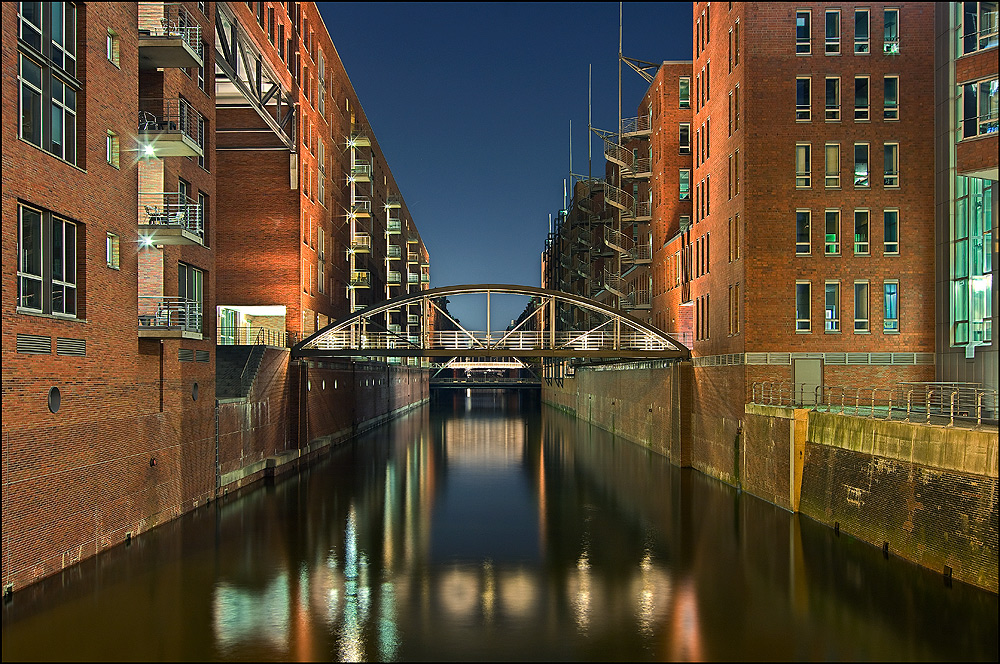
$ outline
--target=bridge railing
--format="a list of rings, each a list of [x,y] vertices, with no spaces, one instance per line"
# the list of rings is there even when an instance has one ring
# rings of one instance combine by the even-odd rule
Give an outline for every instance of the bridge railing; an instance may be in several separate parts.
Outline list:
[[[998,391],[985,388],[978,384],[921,382],[901,383],[888,387],[824,386],[786,381],[761,381],[752,383],[750,401],[755,404],[794,407],[806,407],[819,412],[834,412],[873,419],[921,422],[954,426],[958,423],[979,428],[984,424],[996,426],[998,414]]]
[[[622,331],[616,335],[611,331],[596,331],[582,332],[560,331],[551,336],[550,332],[529,330],[510,332],[462,331],[458,330],[434,331],[426,335],[426,347],[418,341],[411,341],[402,336],[383,332],[348,330],[330,332],[322,339],[322,347],[330,350],[419,348],[453,350],[472,350],[480,348],[519,350],[572,350],[591,351],[619,349],[624,350],[669,350],[669,346],[658,338],[636,331]]]

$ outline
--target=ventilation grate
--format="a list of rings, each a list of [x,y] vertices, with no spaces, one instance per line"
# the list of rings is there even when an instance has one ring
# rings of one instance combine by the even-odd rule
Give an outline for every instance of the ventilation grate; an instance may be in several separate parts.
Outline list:
[[[52,350],[51,345],[51,337],[39,335],[17,334],[16,339],[16,348],[18,353],[37,354],[51,354]]]
[[[184,362],[194,362],[194,349],[189,349],[181,348],[178,352],[179,361]]]
[[[210,356],[209,351],[205,350],[195,350],[195,361],[205,363],[209,362]]]
[[[82,339],[78,339],[57,337],[56,344],[56,351],[58,355],[83,357],[86,356],[86,341]]]

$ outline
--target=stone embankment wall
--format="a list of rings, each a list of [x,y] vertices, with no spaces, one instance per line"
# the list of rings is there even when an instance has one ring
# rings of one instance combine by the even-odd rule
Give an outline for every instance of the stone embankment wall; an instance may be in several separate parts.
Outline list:
[[[801,409],[745,404],[743,419],[735,424],[732,440],[717,441],[707,450],[696,430],[710,408],[690,389],[691,370],[682,364],[667,368],[596,371],[583,369],[571,377],[543,385],[542,400],[582,419],[661,453],[679,466],[690,466],[791,511],[796,511],[895,554],[965,582],[998,592],[998,511],[997,502],[998,434],[994,427],[976,430],[903,422],[892,422]],[[731,463],[719,456],[731,449]]]

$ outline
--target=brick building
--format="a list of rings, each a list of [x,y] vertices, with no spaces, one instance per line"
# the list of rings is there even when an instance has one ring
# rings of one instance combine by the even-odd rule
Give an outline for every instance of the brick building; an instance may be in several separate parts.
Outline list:
[[[935,64],[936,210],[936,279],[938,372],[936,380],[980,383],[991,390],[998,390],[998,341],[991,324],[998,316],[996,281],[998,241],[998,108],[998,19],[996,2],[966,2],[935,4],[936,59]]]
[[[221,468],[238,474],[244,458],[221,459],[216,392],[216,343],[247,343],[247,328],[269,332],[265,342],[281,346],[358,306],[429,287],[428,256],[314,3],[4,3],[2,4],[3,67],[2,162],[3,584],[19,588],[185,512],[220,494]],[[295,424],[275,406],[273,445],[295,447]],[[391,313],[386,325],[417,326],[419,311]],[[272,372],[294,382],[300,374],[286,366]]]

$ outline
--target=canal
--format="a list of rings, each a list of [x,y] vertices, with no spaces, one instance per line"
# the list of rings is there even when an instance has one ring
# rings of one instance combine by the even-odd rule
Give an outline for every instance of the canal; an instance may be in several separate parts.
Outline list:
[[[235,497],[215,502],[16,594],[3,604],[2,660],[639,660],[997,660],[998,597],[903,561],[697,473],[672,467],[664,458],[541,404],[528,393],[441,391],[431,404],[361,436],[308,468]]]

